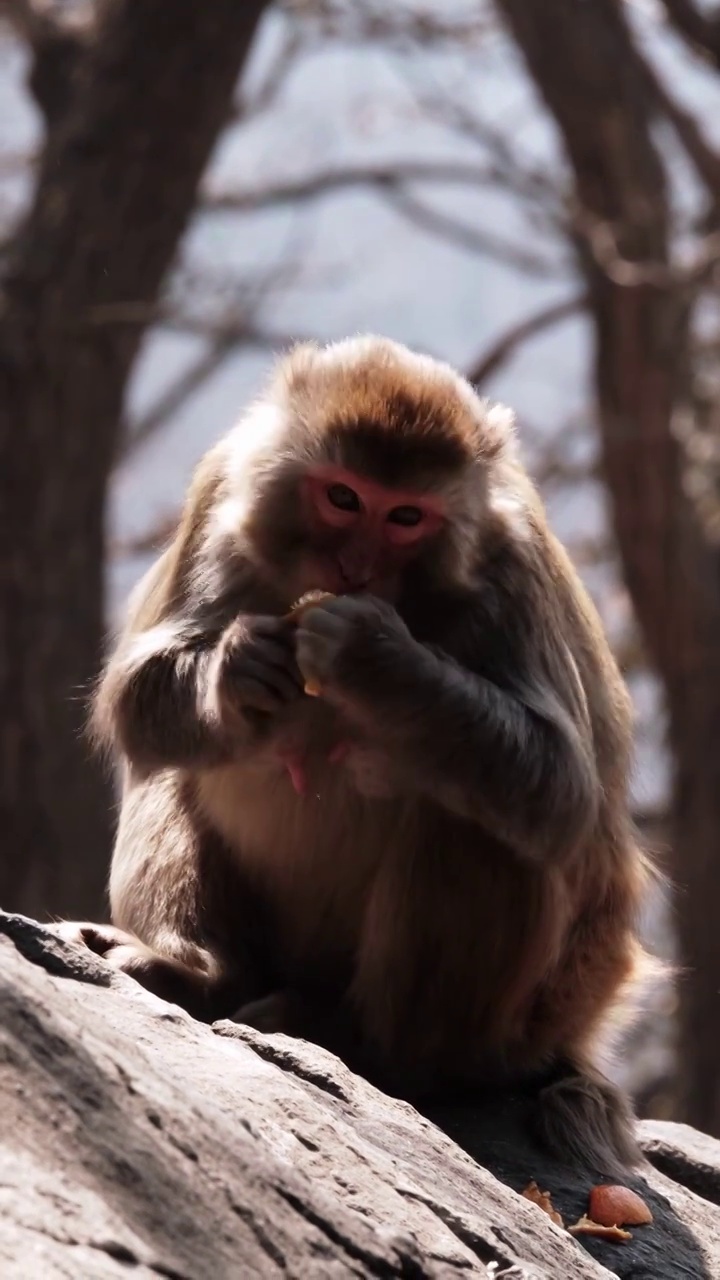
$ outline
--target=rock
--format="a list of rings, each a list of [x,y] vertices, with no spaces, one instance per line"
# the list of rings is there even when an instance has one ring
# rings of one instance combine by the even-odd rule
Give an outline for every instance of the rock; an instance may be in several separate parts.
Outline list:
[[[652,1164],[675,1181],[688,1188],[704,1199],[720,1206],[720,1142],[685,1125],[669,1122],[647,1121],[640,1126],[643,1149]]]
[[[266,1036],[225,1021],[210,1029],[149,994],[90,954],[62,942],[33,921],[0,913],[0,1275],[6,1280],[145,1278],[243,1280],[253,1277],[404,1277],[409,1280],[478,1276],[502,1280],[596,1280],[613,1275],[630,1280],[720,1278],[720,1145],[680,1126],[643,1124],[640,1135],[653,1165],[631,1183],[648,1202],[656,1219],[623,1245],[588,1239],[578,1243],[518,1193],[534,1177],[569,1223],[585,1212],[592,1176],[543,1157],[530,1136],[532,1099],[502,1095],[483,1104],[438,1108],[430,1118],[380,1093],[320,1048],[282,1036]]]

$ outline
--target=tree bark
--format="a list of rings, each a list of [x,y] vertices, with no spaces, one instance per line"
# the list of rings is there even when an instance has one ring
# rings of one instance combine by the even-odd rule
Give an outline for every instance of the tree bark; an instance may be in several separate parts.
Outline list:
[[[110,793],[83,740],[87,696],[100,664],[103,641],[104,508],[107,482],[117,450],[124,390],[134,356],[193,206],[202,172],[230,109],[235,84],[267,0],[111,0],[74,76],[72,100],[48,135],[31,207],[15,241],[0,292],[0,880],[2,906],[31,914],[97,915],[102,911],[111,825]]]
[[[652,138],[653,111],[621,4],[613,0],[544,0],[541,6],[521,0],[497,0],[532,77],[558,127],[571,165],[577,202],[576,241],[581,268],[588,284],[595,332],[595,377],[600,413],[604,470],[625,574],[649,654],[666,687],[675,770],[673,806],[673,854],[677,921],[682,962],[687,971],[680,992],[681,1113],[689,1123],[720,1136],[720,934],[713,909],[720,892],[720,589],[717,551],[708,544],[683,484],[683,454],[672,429],[674,413],[687,391],[689,350],[688,295],[668,271],[668,199],[663,165]]]

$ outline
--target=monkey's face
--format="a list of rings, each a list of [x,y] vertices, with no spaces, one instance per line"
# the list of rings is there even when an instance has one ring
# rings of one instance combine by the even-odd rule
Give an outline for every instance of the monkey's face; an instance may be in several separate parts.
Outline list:
[[[309,464],[266,497],[267,508],[253,530],[253,543],[277,582],[281,582],[290,601],[315,588],[335,594],[362,591],[396,602],[404,576],[411,566],[426,565],[438,556],[449,531],[450,514],[442,492],[431,492],[406,484],[385,484],[337,461],[320,460]]]
[[[389,487],[338,464],[326,463],[309,468],[301,483],[301,500],[307,544],[303,570],[322,589],[338,593],[365,590],[389,599],[396,598],[403,571],[436,541],[445,523],[446,513],[442,498],[405,487]]]

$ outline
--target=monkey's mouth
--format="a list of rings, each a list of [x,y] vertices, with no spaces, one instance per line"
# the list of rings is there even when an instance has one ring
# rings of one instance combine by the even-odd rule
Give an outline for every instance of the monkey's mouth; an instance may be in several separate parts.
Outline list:
[[[304,567],[302,591],[298,595],[305,595],[311,592],[324,592],[335,595],[354,594],[372,594],[389,601],[393,600],[397,593],[397,575],[376,571],[353,574],[341,565],[334,555],[325,555],[321,553]]]

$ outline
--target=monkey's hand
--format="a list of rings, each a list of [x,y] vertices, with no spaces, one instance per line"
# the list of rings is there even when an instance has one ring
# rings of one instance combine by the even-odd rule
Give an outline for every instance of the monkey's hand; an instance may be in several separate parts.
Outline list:
[[[371,597],[342,596],[306,610],[298,626],[296,651],[300,669],[339,710],[350,728],[347,736],[386,753],[398,782],[460,817],[477,822],[524,857],[557,856],[555,850],[575,850],[586,835],[598,809],[598,780],[586,724],[573,719],[562,697],[573,676],[561,667],[551,680],[532,651],[507,677],[504,686],[464,667],[449,655],[414,638],[393,608]]]
[[[317,688],[321,695],[342,703],[346,697],[360,692],[364,676],[379,663],[396,663],[405,653],[409,657],[415,644],[405,624],[392,606],[374,597],[344,595],[331,598],[305,611],[297,627],[296,638],[297,662],[305,680]]]
[[[234,621],[223,634],[209,671],[209,697],[217,719],[229,729],[257,712],[272,716],[303,694],[303,683],[294,652],[294,627],[287,620],[274,617],[241,616]]]

